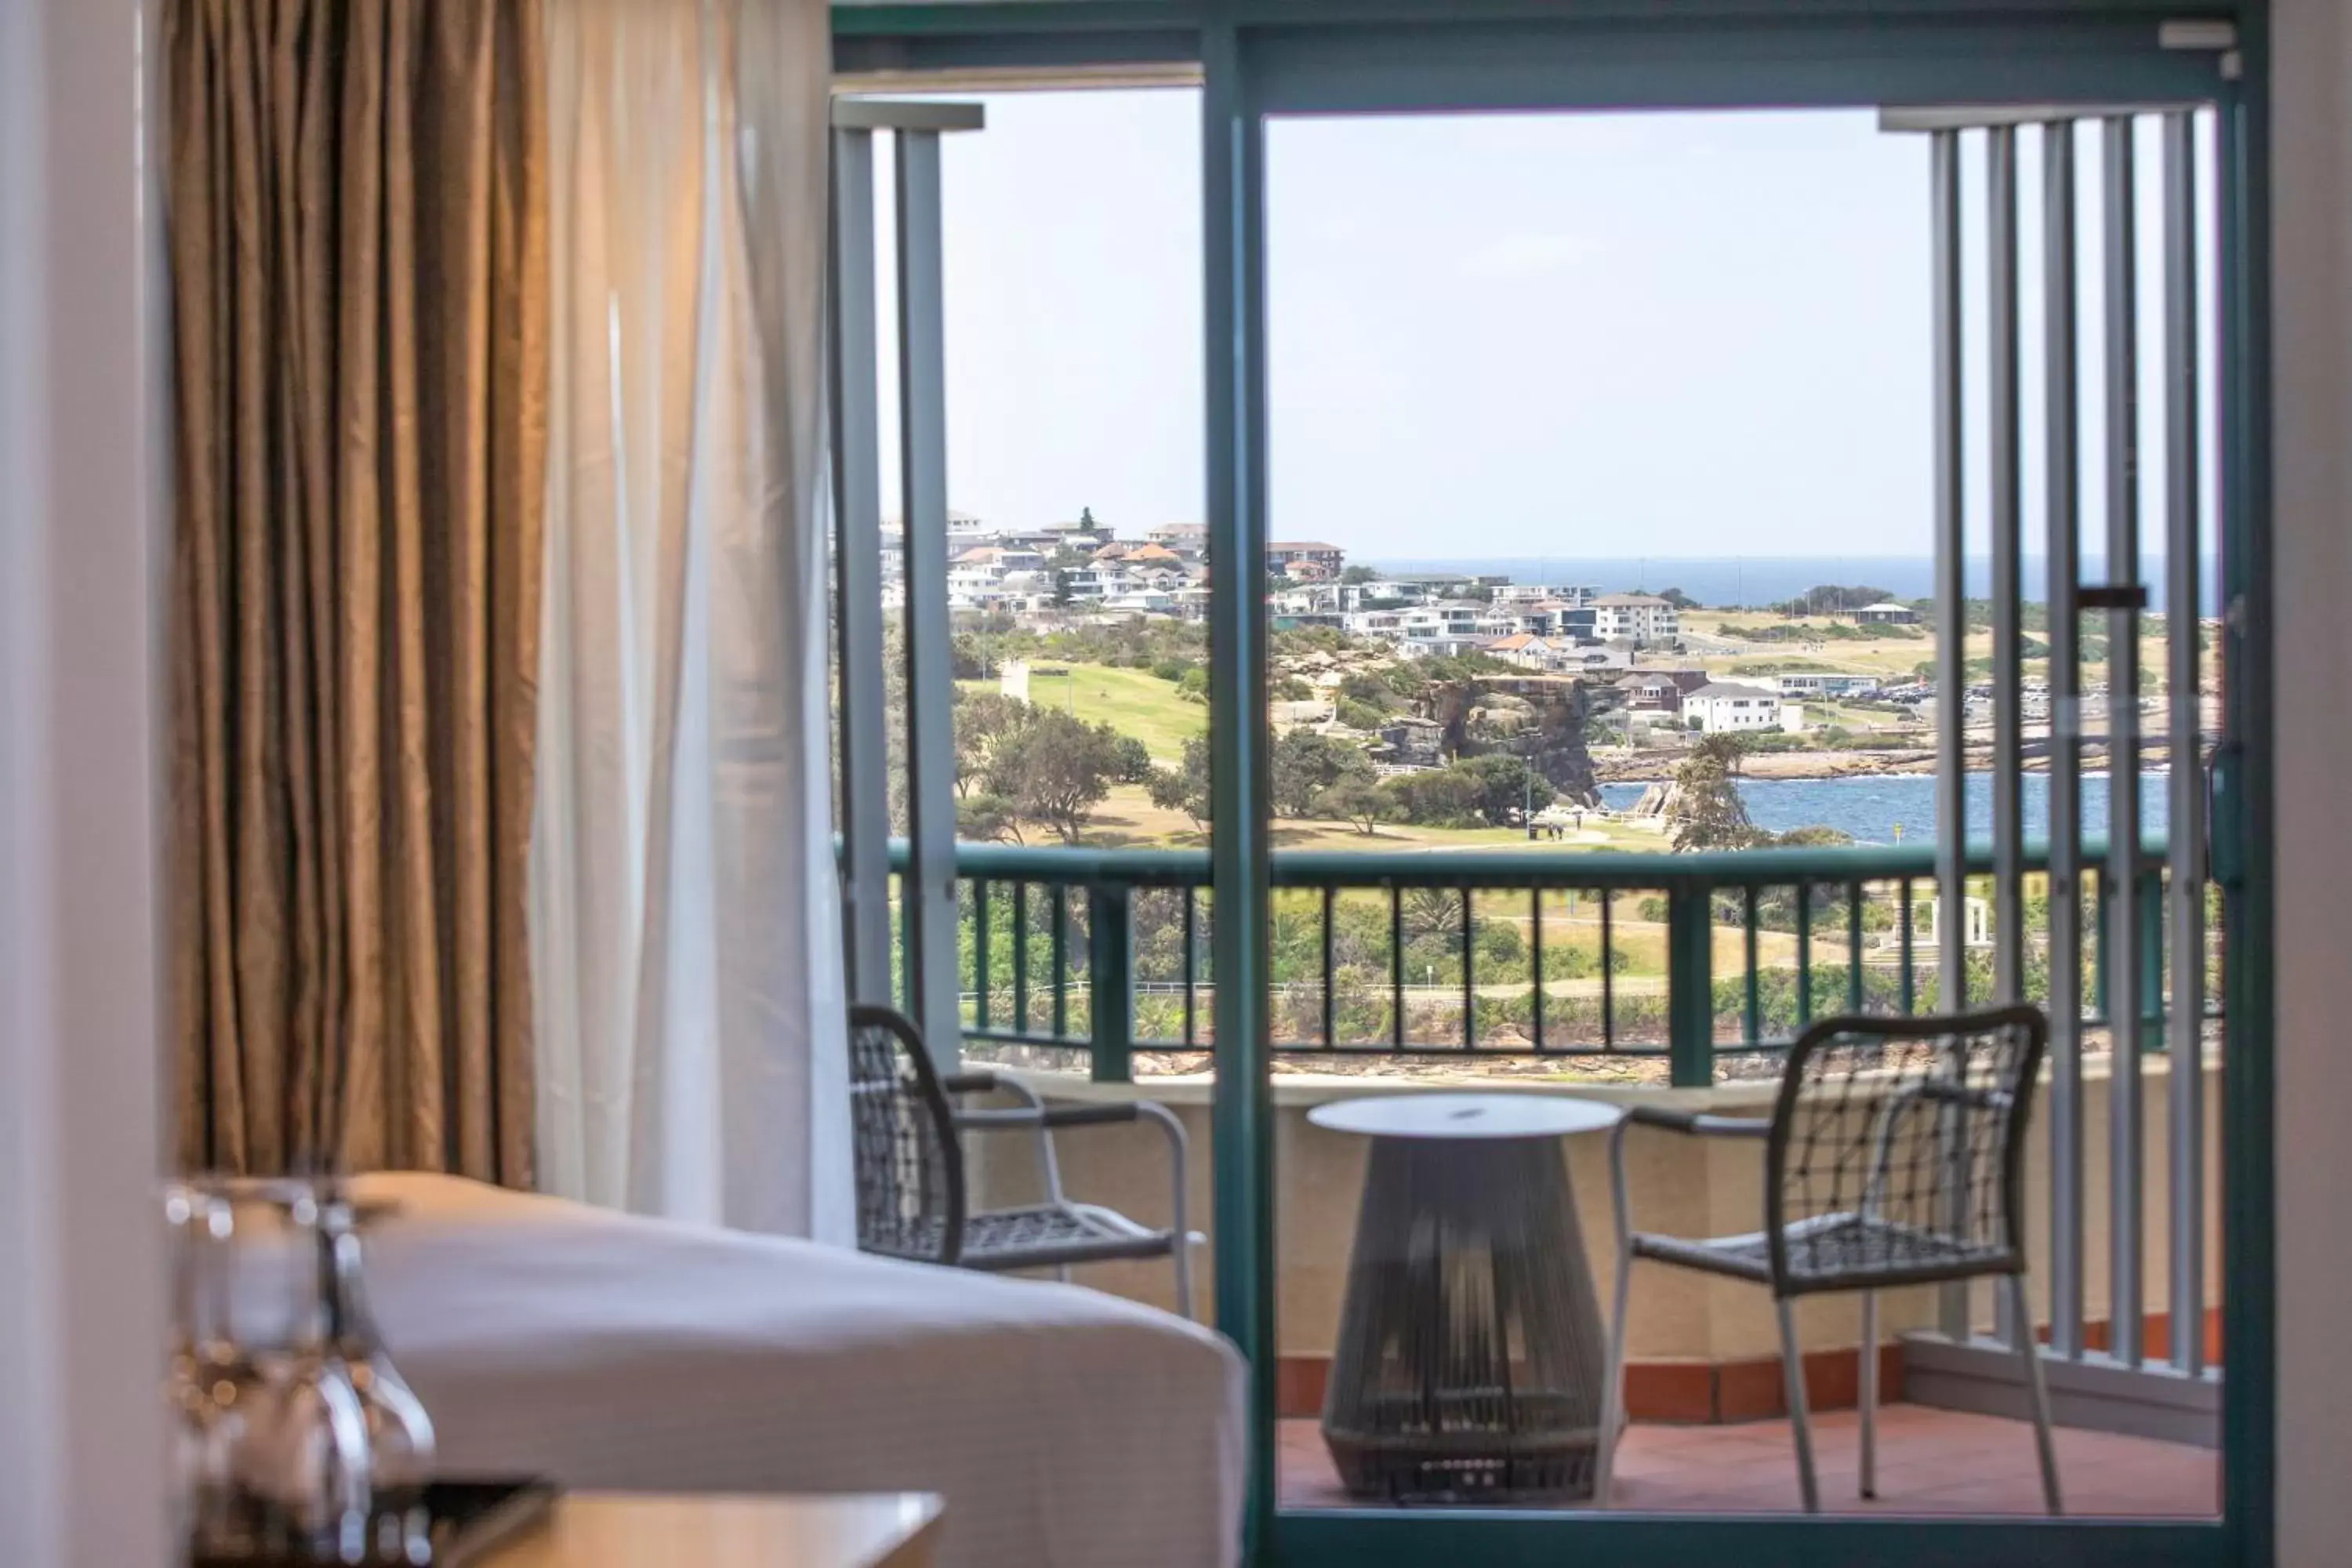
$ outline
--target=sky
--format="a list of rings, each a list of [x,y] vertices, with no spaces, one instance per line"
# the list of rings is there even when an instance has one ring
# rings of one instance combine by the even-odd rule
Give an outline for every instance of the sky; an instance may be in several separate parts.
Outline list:
[[[1924,555],[1931,551],[1933,479],[1928,153],[1924,138],[1880,133],[1873,111],[1281,119],[1267,127],[1272,536],[1328,539],[1362,559],[1561,556]],[[986,94],[987,130],[947,138],[943,166],[950,504],[992,521],[1027,526],[1092,512],[1127,533],[1203,517],[1198,93],[1164,90]],[[2021,142],[2025,342],[2038,343],[2039,164],[2030,137]],[[2084,258],[2084,450],[2098,449],[2095,243]],[[2153,140],[2142,187],[2143,323],[2157,331]],[[2024,395],[2029,539],[2039,538],[2038,372]],[[1982,236],[1982,153],[1972,145],[1963,165],[1964,227]],[[1971,320],[1969,396],[1982,413],[1981,315]],[[1979,237],[1970,243],[1966,289],[1976,311],[1986,284]],[[884,423],[895,398],[886,279]],[[2158,354],[2143,363],[2143,404],[2158,408]],[[2098,234],[2095,181],[2085,180],[2083,232]],[[2162,467],[2145,472],[2152,539]],[[1971,537],[1986,533],[1980,483],[1971,494]],[[2095,471],[2083,492],[2092,518],[2103,500]],[[1978,416],[1969,461],[1985,461]]]

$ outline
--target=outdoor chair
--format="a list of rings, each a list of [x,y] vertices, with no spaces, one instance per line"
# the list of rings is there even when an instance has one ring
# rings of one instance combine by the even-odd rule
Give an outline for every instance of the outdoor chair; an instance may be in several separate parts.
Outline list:
[[[1066,1279],[1070,1266],[1118,1259],[1172,1258],[1178,1312],[1192,1317],[1191,1236],[1186,1224],[1187,1138],[1180,1121],[1163,1106],[1147,1100],[1048,1107],[1021,1080],[981,1070],[940,1076],[914,1025],[886,1006],[858,1005],[850,1010],[853,1134],[860,1250],[899,1258],[992,1272],[1053,1268]],[[1171,1226],[1154,1230],[1107,1207],[1071,1201],[1064,1193],[1053,1136],[1062,1129],[1147,1121],[1157,1123],[1168,1137],[1171,1163]],[[1045,1192],[1041,1204],[970,1213],[961,1134],[1025,1131],[1035,1134]],[[1007,1093],[1024,1103],[1006,1109],[961,1110],[961,1096]]]
[[[2046,1044],[2047,1022],[2038,1008],[2020,1005],[1946,1017],[1837,1016],[1813,1024],[1790,1047],[1770,1118],[1738,1118],[1640,1106],[1612,1133],[1611,1155],[1618,1251],[1597,1497],[1605,1504],[1622,1425],[1630,1273],[1639,1259],[1765,1285],[1774,1295],[1804,1509],[1818,1512],[1819,1498],[1794,1304],[1803,1295],[1863,1292],[1859,1378],[1861,1496],[1874,1498],[1878,1352],[1877,1290],[1995,1277],[2006,1291],[2032,1411],[2045,1502],[2051,1515],[2063,1511],[2048,1403],[2025,1288],[2022,1171],[2032,1102]],[[1626,1126],[1641,1125],[1696,1137],[1749,1139],[1760,1143],[1764,1169],[1762,1229],[1739,1236],[1686,1238],[1633,1230],[1622,1148]]]

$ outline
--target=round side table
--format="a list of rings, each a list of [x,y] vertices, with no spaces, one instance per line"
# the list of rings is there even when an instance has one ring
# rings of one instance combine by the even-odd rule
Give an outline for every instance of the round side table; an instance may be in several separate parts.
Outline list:
[[[1313,1125],[1372,1139],[1337,1344],[1321,1419],[1324,1436],[1341,1480],[1352,1496],[1399,1502],[1491,1503],[1587,1500],[1593,1490],[1604,1390],[1605,1335],[1559,1138],[1612,1128],[1624,1111],[1603,1102],[1549,1095],[1442,1093],[1387,1096],[1330,1102],[1307,1112]]]

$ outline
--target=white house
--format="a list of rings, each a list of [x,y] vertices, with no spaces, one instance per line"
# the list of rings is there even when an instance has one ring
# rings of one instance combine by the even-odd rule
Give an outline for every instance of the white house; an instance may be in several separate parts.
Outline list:
[[[973,604],[1002,587],[1007,573],[1002,560],[1003,552],[994,547],[982,546],[968,550],[951,559],[948,569],[947,588],[951,603]]]
[[[1599,595],[1599,589],[1591,586],[1568,584],[1509,584],[1494,588],[1494,599],[1498,604],[1520,605],[1536,604],[1558,604],[1572,607],[1591,605]]]
[[[1679,637],[1679,614],[1674,603],[1654,595],[1635,594],[1617,594],[1600,596],[1591,603],[1595,612],[1594,635],[1605,640],[1627,639],[1643,643],[1670,642]]]
[[[1145,537],[1150,542],[1188,560],[1197,560],[1204,553],[1206,543],[1206,526],[1199,523],[1178,523],[1163,525],[1149,530]]]
[[[1519,633],[1496,638],[1483,645],[1481,651],[1490,656],[1529,669],[1549,670],[1558,668],[1571,651],[1569,645],[1558,644],[1537,635]]]
[[[1782,703],[1779,693],[1754,687],[1727,683],[1709,683],[1684,695],[1681,710],[1693,727],[1706,732],[1755,731],[1779,730],[1782,722]]]
[[[1857,623],[1873,624],[1914,625],[1920,620],[1918,613],[1909,605],[1892,601],[1883,601],[1854,610],[1852,615]]]
[[[1471,601],[1445,601],[1409,608],[1402,613],[1402,628],[1405,637],[1414,641],[1469,639],[1482,635],[1481,622],[1488,616],[1487,606]]]
[[[1783,698],[1811,697],[1819,698],[1850,696],[1874,691],[1879,688],[1881,678],[1865,674],[1822,672],[1781,673],[1777,679],[1778,690]]]

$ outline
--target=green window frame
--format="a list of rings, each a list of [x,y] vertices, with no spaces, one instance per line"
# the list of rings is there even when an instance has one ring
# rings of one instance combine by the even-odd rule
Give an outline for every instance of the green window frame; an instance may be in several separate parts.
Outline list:
[[[1845,1563],[2256,1566],[2273,1561],[2274,1394],[2272,1141],[2272,698],[2269,598],[2267,14],[2259,3],[2156,8],[2094,0],[2000,5],[1966,0],[964,0],[960,3],[835,5],[835,60],[841,70],[1197,71],[1202,95],[1207,489],[1211,548],[1226,560],[1261,560],[1266,538],[1264,131],[1268,115],[1650,108],[2211,100],[2219,113],[2222,429],[2221,539],[2228,723],[2215,789],[2215,867],[2224,889],[2229,1042],[2222,1073],[2224,1312],[2230,1341],[2221,1415],[2222,1508],[2218,1521],[1673,1517],[1456,1510],[1281,1511],[1275,1490],[1274,1122],[1265,983],[1268,874],[1266,616],[1244,574],[1215,579],[1211,611],[1215,1020],[1220,1048],[1213,1098],[1217,1323],[1252,1362],[1245,1563],[1294,1568],[1449,1563],[1462,1568],[1559,1563],[1832,1567]],[[2168,23],[2233,26],[2229,69],[2210,48],[2168,47]]]

